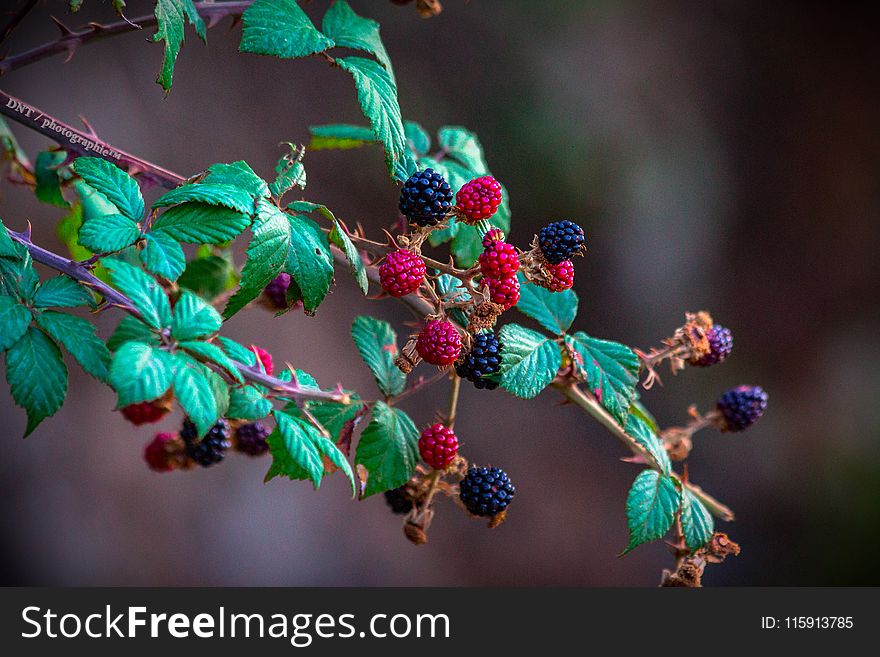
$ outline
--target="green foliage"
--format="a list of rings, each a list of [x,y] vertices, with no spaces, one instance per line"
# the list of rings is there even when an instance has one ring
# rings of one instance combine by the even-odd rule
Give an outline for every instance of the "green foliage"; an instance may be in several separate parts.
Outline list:
[[[42,202],[65,208],[69,206],[62,193],[61,186],[61,179],[59,170],[66,158],[66,151],[60,150],[58,151],[45,151],[38,154],[34,165],[35,181],[35,195]]]
[[[328,235],[329,242],[341,249],[349,263],[351,271],[360,289],[364,295],[368,295],[369,285],[369,281],[367,275],[366,267],[357,248],[349,237],[347,232],[337,219],[332,215],[333,227]]]
[[[142,322],[136,318],[130,315],[126,315],[121,320],[112,336],[107,340],[107,347],[112,351],[116,351],[125,343],[131,341],[140,342],[148,344],[154,343],[158,344],[159,340],[158,335]]]
[[[576,316],[578,308],[578,298],[575,292],[571,289],[560,292],[554,292],[526,281],[521,271],[518,275],[521,285],[521,292],[520,299],[516,306],[518,310],[538,321],[543,327],[557,335],[565,333],[570,327]]]
[[[539,333],[515,324],[507,324],[500,330],[500,340],[504,345],[500,374],[500,385],[519,398],[529,399],[537,396],[555,377],[561,364],[561,350],[554,340]]]
[[[254,196],[247,191],[229,184],[205,183],[195,183],[182,185],[164,194],[153,204],[152,208],[159,208],[191,202],[196,202],[208,205],[224,207],[246,215],[253,214],[255,210],[254,203]]]
[[[368,474],[363,496],[365,497],[401,486],[407,482],[412,475],[418,462],[418,431],[409,416],[400,409],[390,407],[379,400],[373,405],[371,421],[361,434],[355,456],[355,463],[365,468]]]
[[[364,115],[369,121],[376,139],[382,142],[385,148],[387,166],[393,178],[399,181],[405,180],[416,168],[408,149],[398,102],[396,84],[390,73],[379,64],[374,61],[358,57],[338,58],[335,62],[344,70],[351,74],[354,79],[360,105]]]
[[[423,156],[427,154],[431,146],[431,138],[427,131],[418,123],[406,120],[403,122],[405,135],[410,149],[416,156]]]
[[[646,424],[655,434],[660,432],[659,424],[650,411],[636,398],[632,403],[629,410],[630,415],[632,415],[636,417]]]
[[[94,252],[99,253],[114,253],[134,244],[141,235],[141,230],[136,222],[120,214],[111,214],[90,219],[82,224],[79,231],[79,243]]]
[[[627,418],[624,429],[627,435],[635,439],[638,444],[645,448],[650,455],[654,462],[664,474],[670,474],[672,470],[672,466],[667,451],[662,442],[650,426],[635,414],[630,413]]]
[[[222,411],[215,396],[215,390],[209,379],[210,372],[201,364],[188,355],[179,352],[173,355],[173,384],[175,397],[188,418],[194,423],[200,436],[204,435],[217,421]],[[228,396],[223,407],[228,406]]]
[[[582,332],[577,332],[572,337],[571,344],[582,361],[580,365],[584,368],[587,384],[594,395],[607,411],[623,426],[626,422],[629,408],[635,396],[639,370],[639,360],[633,351],[620,343],[593,338]]]
[[[694,550],[704,546],[711,538],[714,532],[714,520],[704,504],[687,488],[683,488],[681,502],[681,519],[682,531],[687,547]]]
[[[5,351],[20,339],[26,332],[31,322],[31,315],[27,308],[16,299],[10,296],[0,295],[0,352]]]
[[[239,51],[250,53],[288,58],[302,57],[321,52],[333,47],[334,43],[315,28],[311,21],[295,0],[257,0],[243,13],[243,33]]]
[[[272,410],[272,404],[255,385],[230,388],[230,403],[227,416],[234,419],[252,420],[253,421],[261,419],[269,415]]]
[[[304,154],[304,150],[300,151],[292,143],[287,143],[289,151],[278,162],[275,169],[276,173],[276,178],[274,182],[269,185],[269,190],[273,196],[279,198],[288,191],[296,187],[304,190],[306,186],[306,172],[302,160]]]
[[[398,353],[397,338],[396,334],[389,323],[381,320],[366,316],[357,316],[354,321],[351,330],[352,337],[362,358],[370,369],[381,392],[387,397],[398,395],[404,390],[406,379],[405,375],[395,366],[394,361]]]
[[[153,42],[165,41],[162,67],[156,81],[163,89],[166,94],[170,91],[172,85],[174,66],[182,44],[184,40],[184,28],[187,21],[194,26],[196,32],[204,43],[206,39],[206,26],[196,10],[192,0],[157,0],[154,12],[158,23],[157,31],[152,38]]]
[[[200,244],[220,244],[236,238],[251,222],[251,217],[236,210],[200,202],[189,202],[170,208],[158,217],[152,227],[153,233],[163,233],[180,242]]]
[[[626,513],[629,531],[629,542],[623,554],[627,553],[641,544],[662,538],[670,530],[681,501],[680,494],[672,478],[651,469],[646,469],[637,476],[628,494],[626,504]]]
[[[290,225],[290,242],[284,269],[295,281],[301,294],[304,310],[312,315],[329,292],[334,273],[333,260],[329,250],[328,238],[316,223],[304,215],[286,215]]]
[[[73,163],[73,170],[92,188],[99,193],[117,209],[118,213],[135,222],[143,220],[145,209],[144,201],[136,181],[120,168],[103,159],[92,157],[79,157]]]
[[[174,379],[174,368],[173,357],[164,351],[145,343],[131,341],[123,344],[116,350],[111,363],[109,378],[110,385],[118,394],[118,408],[145,401],[151,401],[160,397],[170,388]]]
[[[233,288],[237,283],[238,275],[229,259],[212,254],[196,258],[187,263],[185,269],[176,282],[180,287],[190,289],[202,297],[211,300],[226,291]]]
[[[49,310],[36,315],[36,322],[54,341],[64,346],[67,351],[73,356],[86,372],[103,382],[107,381],[109,373],[109,367],[111,359],[109,350],[102,340],[95,335],[95,328],[89,321],[75,316]]]
[[[163,232],[156,232],[145,235],[145,248],[140,251],[140,258],[146,269],[155,274],[163,277],[170,281],[176,280],[184,271],[187,265],[184,252],[177,240]]]
[[[189,290],[184,290],[175,304],[172,317],[171,336],[178,340],[188,340],[204,337],[218,331],[222,325],[222,318],[213,307]]]
[[[255,352],[229,338],[219,335],[218,340],[227,354],[233,359],[248,366],[252,367],[257,364],[257,360]]]
[[[51,416],[60,409],[67,394],[68,380],[67,370],[58,347],[51,339],[35,327],[31,326],[6,352],[6,377],[15,403],[26,411],[28,419],[24,436],[28,436],[44,418]]]
[[[39,285],[33,299],[33,305],[37,308],[60,307],[75,307],[84,306],[95,307],[94,298],[89,290],[72,279],[65,275],[59,275],[43,282]]]
[[[313,126],[309,128],[311,139],[308,149],[315,150],[335,149],[344,150],[380,143],[372,129],[368,127],[346,124],[328,124],[330,125]]]
[[[229,164],[219,163],[210,166],[202,182],[206,184],[219,185],[229,185],[246,191],[256,198],[264,197],[269,194],[267,183],[258,176],[246,162],[241,160]]]
[[[325,35],[334,41],[335,45],[371,53],[394,79],[391,62],[380,36],[380,26],[376,21],[358,16],[347,2],[343,0],[337,0],[327,11],[322,22],[322,30]]]
[[[458,278],[448,274],[441,274],[435,279],[435,283],[438,293],[445,302],[453,301],[462,302],[470,300],[471,296],[467,290],[461,287],[462,282]],[[449,317],[461,326],[466,326],[468,322],[468,316],[462,308],[453,308],[448,310]]]
[[[111,272],[111,277],[115,286],[130,299],[135,307],[140,313],[145,323],[154,328],[170,327],[171,323],[171,311],[167,296],[159,284],[152,278],[140,269],[118,259],[104,260],[105,265]]]
[[[234,379],[239,383],[243,383],[244,380],[235,364],[225,352],[219,347],[212,343],[201,341],[181,341],[178,346],[191,355],[196,356],[200,359],[217,365],[221,367]]]

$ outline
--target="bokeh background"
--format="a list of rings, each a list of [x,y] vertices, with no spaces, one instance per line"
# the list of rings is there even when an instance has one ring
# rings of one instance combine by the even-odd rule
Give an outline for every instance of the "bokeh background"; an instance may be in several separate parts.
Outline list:
[[[578,328],[645,348],[671,333],[687,310],[708,309],[735,333],[735,355],[723,366],[680,374],[643,396],[663,425],[683,423],[689,403],[708,409],[721,391],[737,383],[761,383],[772,397],[766,417],[745,435],[701,434],[689,462],[691,477],[737,510],[738,520],[719,527],[744,546],[742,555],[706,572],[707,585],[880,584],[874,561],[880,526],[880,415],[877,411],[880,172],[878,9],[863,3],[627,1],[563,2],[448,0],[442,16],[421,21],[412,7],[354,0],[356,11],[377,19],[396,68],[403,114],[434,131],[443,124],[463,124],[479,133],[493,172],[510,190],[514,241],[524,245],[548,219],[575,218],[587,229],[589,253],[577,263]],[[328,477],[318,493],[305,483],[261,481],[269,462],[233,456],[215,469],[159,475],[146,470],[140,452],[156,428],[133,429],[113,410],[114,395],[71,364],[70,396],[62,410],[23,441],[24,416],[0,383],[3,450],[0,459],[0,572],[6,584],[78,585],[654,585],[671,558],[659,543],[616,558],[626,540],[624,498],[637,469],[618,460],[622,450],[598,425],[548,392],[529,402],[465,388],[457,428],[471,460],[507,468],[519,489],[508,522],[493,532],[441,501],[428,546],[410,546],[380,497],[351,502],[344,477]],[[285,141],[306,142],[309,124],[361,121],[351,80],[318,60],[282,61],[236,53],[240,30],[226,22],[211,31],[207,48],[188,32],[167,99],[155,83],[162,47],[145,42],[149,33],[131,34],[82,48],[68,65],[56,56],[0,79],[3,89],[71,123],[82,113],[108,142],[188,176],[214,163],[244,159],[268,177]],[[404,334],[407,315],[397,304],[366,302],[344,274],[315,319],[294,313],[277,320],[259,309],[239,315],[226,328],[231,337],[261,345],[328,384],[339,380],[372,396],[372,381],[347,335],[352,317],[363,312],[385,316]],[[340,216],[375,231],[395,219],[396,190],[386,179],[380,149],[309,153],[307,198],[329,204]],[[36,238],[60,250],[52,228],[61,213],[4,181],[0,187],[0,214],[12,228],[31,220]],[[9,54],[55,37],[49,14],[65,15],[63,1],[41,6],[2,49]],[[404,403],[419,425],[428,422],[446,393],[440,388]],[[109,2],[89,0],[70,24],[115,20]],[[33,155],[50,142],[13,125],[21,144]],[[128,16],[148,14],[150,3],[130,0]],[[328,2],[313,0],[306,6],[317,22]],[[99,321],[105,337],[119,319],[110,312]]]

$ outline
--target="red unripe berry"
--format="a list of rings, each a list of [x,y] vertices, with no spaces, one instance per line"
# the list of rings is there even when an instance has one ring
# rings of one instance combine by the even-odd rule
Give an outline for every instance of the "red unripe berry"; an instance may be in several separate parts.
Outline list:
[[[490,301],[499,304],[506,310],[516,305],[519,300],[520,294],[520,284],[516,277],[510,277],[501,279],[491,278],[484,279],[488,287],[490,294]]]
[[[169,433],[158,433],[151,442],[146,445],[144,452],[144,458],[150,469],[160,472],[165,472],[173,470],[177,461],[172,445],[177,439],[176,435]]]
[[[483,235],[482,241],[482,245],[485,249],[490,246],[492,242],[499,241],[504,241],[505,236],[502,230],[498,228],[492,228]]]
[[[574,281],[574,264],[569,260],[565,260],[557,264],[547,264],[545,267],[550,276],[550,280],[542,284],[548,289],[554,292],[559,292],[572,288]]]
[[[484,176],[468,182],[460,188],[456,196],[457,208],[466,221],[472,223],[488,218],[495,214],[502,200],[502,192],[500,184],[491,176]]]
[[[502,241],[492,241],[478,258],[480,266],[481,272],[486,278],[506,278],[515,275],[519,268],[519,254],[514,246]]]
[[[435,423],[422,431],[418,444],[419,453],[423,461],[436,470],[445,470],[451,463],[457,454],[459,443],[457,437],[451,428],[447,427],[440,423]]]
[[[462,341],[460,334],[449,321],[433,320],[427,323],[418,336],[416,344],[416,350],[423,360],[430,364],[442,367],[447,366],[455,362],[461,353]]]
[[[129,405],[121,409],[121,413],[128,421],[137,426],[144,424],[157,422],[165,416],[170,410],[167,403],[160,399],[151,401],[147,401]]]
[[[410,250],[400,249],[387,255],[384,262],[379,266],[380,283],[384,291],[394,297],[403,297],[416,291],[424,280],[426,269],[425,265],[421,258]]]
[[[272,356],[265,350],[255,345],[251,345],[251,349],[254,353],[268,375],[272,375],[274,370],[274,365]]]

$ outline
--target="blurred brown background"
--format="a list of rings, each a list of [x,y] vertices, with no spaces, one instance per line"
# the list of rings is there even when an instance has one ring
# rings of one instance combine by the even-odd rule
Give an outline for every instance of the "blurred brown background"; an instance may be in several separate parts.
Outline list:
[[[880,182],[878,10],[851,3],[657,1],[552,2],[449,0],[438,19],[420,20],[413,9],[376,0],[351,2],[358,12],[378,19],[397,72],[403,114],[433,130],[444,124],[465,124],[481,137],[491,168],[511,191],[514,241],[522,246],[549,219],[574,218],[587,228],[589,253],[578,265],[579,329],[646,348],[674,330],[686,310],[708,309],[735,334],[734,357],[722,366],[672,377],[644,397],[663,425],[681,423],[691,402],[706,410],[725,387],[760,382],[772,397],[766,417],[747,434],[701,434],[690,462],[691,477],[736,509],[738,521],[720,527],[743,545],[743,555],[707,572],[707,584],[880,584],[873,562],[880,531],[880,443],[877,255]],[[507,468],[519,489],[508,523],[491,533],[443,501],[426,547],[411,547],[381,499],[352,502],[342,476],[329,477],[318,493],[305,483],[261,481],[269,462],[233,456],[213,469],[161,475],[146,470],[140,452],[156,428],[133,429],[113,410],[114,396],[71,363],[71,393],[63,409],[23,442],[24,413],[14,407],[4,382],[0,396],[4,448],[0,460],[0,570],[9,584],[456,585],[654,585],[670,559],[661,544],[646,546],[619,560],[626,537],[623,501],[637,468],[617,461],[622,450],[599,426],[549,393],[529,402],[467,388],[457,428],[470,459]],[[154,82],[163,49],[145,42],[152,30],[90,45],[65,66],[58,56],[0,79],[3,89],[73,124],[82,113],[108,142],[187,176],[215,163],[243,159],[269,177],[283,141],[306,142],[309,124],[361,120],[351,80],[317,60],[281,61],[236,53],[240,27],[228,34],[228,21],[210,32],[207,48],[188,31],[168,99]],[[294,313],[277,320],[259,310],[244,313],[228,324],[228,335],[261,345],[328,384],[339,381],[373,396],[372,381],[348,337],[349,322],[359,312],[385,316],[404,334],[406,314],[396,303],[367,303],[342,272],[337,287],[314,320]],[[387,182],[380,150],[309,153],[307,198],[327,203],[346,219],[376,230],[395,218],[396,189]],[[0,215],[15,229],[31,219],[37,238],[59,250],[52,228],[61,213],[4,182],[0,190]],[[46,2],[2,49],[13,53],[54,37],[48,14],[64,15],[63,2]],[[115,20],[109,2],[89,0],[70,24]],[[405,403],[418,425],[430,420],[436,401],[420,396]],[[13,125],[22,145],[32,155],[50,143]],[[128,16],[149,13],[150,3],[131,0]],[[306,7],[317,22],[328,2],[315,0]],[[99,321],[105,337],[119,319],[109,313]]]

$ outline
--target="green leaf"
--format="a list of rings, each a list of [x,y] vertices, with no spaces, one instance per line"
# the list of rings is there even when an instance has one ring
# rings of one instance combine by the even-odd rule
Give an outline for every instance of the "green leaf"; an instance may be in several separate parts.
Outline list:
[[[352,325],[351,334],[361,356],[372,372],[378,386],[385,396],[394,396],[400,394],[405,387],[406,377],[394,363],[398,351],[396,334],[389,323],[369,316],[357,316]]]
[[[576,316],[578,307],[578,297],[571,289],[560,292],[552,292],[547,289],[527,282],[521,271],[518,276],[521,284],[520,300],[515,307],[526,315],[536,320],[544,327],[555,334],[561,334],[569,329]]]
[[[247,259],[241,273],[241,283],[239,289],[228,302],[223,314],[227,319],[243,308],[260,294],[263,288],[280,273],[286,262],[291,245],[291,224],[287,214],[268,202],[260,204],[257,220],[253,228],[253,235],[247,250]]]
[[[73,163],[73,169],[87,184],[106,198],[109,202],[115,206],[119,213],[136,222],[143,220],[145,209],[144,201],[136,181],[120,168],[103,159],[94,157],[79,157]]]
[[[178,352],[174,357],[175,361],[173,383],[175,397],[186,415],[196,426],[199,436],[203,436],[216,423],[219,416],[218,407],[213,388],[207,377],[207,372],[205,367],[190,357]]]
[[[35,164],[35,195],[40,201],[60,207],[67,208],[70,204],[64,199],[61,189],[61,179],[59,173],[59,169],[63,164],[66,158],[66,151],[45,151],[38,153]]]
[[[186,265],[186,261],[184,252],[178,241],[165,233],[159,232],[147,233],[145,248],[140,251],[140,259],[147,270],[170,281],[174,281],[184,272]]]
[[[49,310],[36,315],[37,324],[47,332],[51,338],[65,347],[69,353],[73,356],[86,372],[103,382],[108,380],[111,358],[109,350],[101,339],[96,336],[94,326],[87,320],[71,315]]]
[[[418,123],[406,120],[403,122],[405,134],[409,147],[414,154],[422,156],[427,154],[431,145],[431,138],[427,131]]]
[[[272,404],[270,400],[266,399],[260,391],[255,387],[251,385],[240,387],[234,387],[230,389],[230,404],[227,413],[227,417],[235,419],[252,420],[258,420],[268,416],[272,409]]]
[[[93,255],[91,251],[80,245],[78,241],[78,237],[79,229],[83,222],[83,207],[81,203],[76,203],[71,207],[69,212],[61,219],[57,226],[56,231],[59,238],[65,244],[72,259],[81,261],[89,258]],[[96,192],[91,192],[95,197],[99,196]],[[88,187],[83,184],[82,187]]]
[[[574,348],[581,359],[589,388],[606,410],[613,415],[621,426],[625,424],[629,408],[634,398],[638,381],[639,361],[634,352],[624,345],[614,342],[593,338],[581,331],[572,335]]]
[[[313,443],[320,453],[324,455],[331,463],[344,472],[350,483],[353,499],[357,494],[357,486],[352,469],[345,456],[333,442],[318,432],[312,435]]]
[[[656,465],[659,466],[664,474],[670,474],[672,470],[672,466],[667,451],[662,442],[653,431],[648,424],[634,414],[630,413],[627,418],[626,424],[624,428],[625,433],[635,439],[637,443],[646,449],[653,459]]]
[[[253,214],[255,210],[254,197],[246,190],[227,184],[196,183],[182,185],[168,192],[162,196],[153,204],[153,208],[166,207],[191,202],[196,202],[212,206],[221,206],[248,215]]]
[[[17,296],[28,302],[32,301],[36,293],[39,282],[39,277],[33,266],[33,262],[29,252],[23,244],[10,241],[13,257],[0,257],[0,293]]]
[[[681,518],[682,530],[687,547],[693,551],[702,547],[711,539],[714,533],[714,521],[710,513],[700,500],[696,498],[690,490],[686,488],[682,489],[681,509]]]
[[[171,323],[171,311],[167,296],[158,282],[140,269],[118,259],[104,259],[104,264],[111,272],[111,277],[114,285],[130,299],[135,307],[139,310],[146,324],[154,328],[160,328],[169,327]]]
[[[136,318],[130,315],[126,315],[120,322],[112,336],[107,340],[107,347],[112,351],[116,351],[124,344],[131,341],[159,345],[159,336],[152,331],[148,326]]]
[[[1,219],[0,222],[0,257],[9,257],[18,258],[18,250],[15,243],[10,237],[6,228]]]
[[[31,322],[31,314],[26,307],[13,297],[0,295],[0,352],[5,351],[20,339],[26,332]]]
[[[191,354],[218,365],[230,374],[238,383],[243,383],[244,380],[235,364],[220,347],[210,343],[201,341],[182,341],[178,346]]]
[[[471,296],[469,292],[461,286],[462,284],[461,280],[449,274],[442,274],[435,279],[435,283],[438,289],[438,293],[443,301],[448,302],[465,302],[470,300]],[[461,308],[452,308],[447,311],[451,319],[461,326],[467,326],[469,319],[469,315]]]
[[[364,467],[368,473],[364,497],[396,488],[406,483],[412,475],[418,462],[418,431],[409,416],[399,409],[390,407],[378,400],[373,407],[371,421],[361,434],[355,457],[355,463]]]
[[[206,378],[212,390],[215,403],[215,407],[218,418],[225,417],[228,411],[230,400],[230,396],[229,387],[225,380],[217,373],[207,368],[203,368],[203,374]]]
[[[312,315],[328,293],[332,282],[334,273],[333,260],[329,250],[328,240],[318,224],[304,215],[287,215],[279,210],[279,212],[288,219],[290,226],[290,237],[289,248],[284,269],[295,281],[301,293],[305,312]]]
[[[326,430],[334,441],[338,443],[346,436],[342,434],[348,433],[349,440],[355,424],[362,418],[366,406],[357,403],[347,404],[342,404],[331,402],[308,402],[308,409],[312,415]],[[297,377],[301,386],[305,383],[302,379]]]
[[[297,149],[293,144],[287,143],[289,150],[278,162],[275,169],[276,173],[276,180],[268,186],[272,195],[279,198],[288,191],[296,187],[304,190],[306,186],[306,172],[302,161],[305,151]]]
[[[265,197],[269,194],[267,183],[255,173],[251,167],[244,161],[240,160],[232,163],[218,163],[210,166],[202,182],[206,184],[217,185],[229,185],[246,191],[255,197]]]
[[[6,353],[6,377],[15,403],[26,411],[28,419],[24,437],[31,433],[43,419],[52,415],[61,407],[67,394],[68,382],[67,369],[62,359],[61,352],[53,341],[32,325],[27,331]]]
[[[476,134],[461,126],[444,126],[438,132],[438,145],[446,151],[446,156],[454,159],[478,175],[482,175],[489,172],[488,166],[484,157],[483,150]]]
[[[555,377],[561,364],[561,350],[554,340],[534,331],[515,324],[507,324],[500,330],[500,341],[503,345],[500,385],[518,397],[528,399],[538,395]]]
[[[255,366],[257,361],[256,355],[254,351],[238,343],[231,339],[224,336],[219,336],[218,339],[226,353],[234,360],[251,367]]]
[[[366,267],[357,248],[351,240],[345,229],[334,216],[332,219],[334,225],[328,235],[329,242],[333,244],[343,251],[349,263],[352,274],[357,282],[359,287],[364,295],[368,295],[369,285],[369,281],[367,276]]]
[[[325,209],[325,206],[320,204],[302,200],[298,200],[288,204],[287,209],[295,213],[303,214],[312,212],[321,209]]]
[[[177,280],[179,287],[190,289],[204,298],[211,300],[233,287],[237,284],[237,274],[228,259],[215,255],[209,255],[205,257],[197,258],[187,263],[186,268]]]
[[[393,178],[399,181],[406,180],[415,169],[415,164],[409,152],[403,127],[395,82],[387,70],[374,61],[358,57],[348,57],[335,60],[338,65],[353,76],[358,94],[358,99],[365,117],[369,120],[375,137],[384,144],[386,155],[386,163]]]
[[[184,290],[174,306],[171,335],[178,340],[189,340],[209,335],[219,330],[222,325],[222,319],[216,309],[189,290]]]
[[[359,16],[355,13],[348,3],[343,0],[337,0],[327,11],[322,22],[322,31],[339,46],[367,52],[373,55],[393,77],[392,65],[380,36],[380,26],[376,21]]]
[[[629,531],[629,542],[622,555],[627,553],[641,544],[662,538],[670,530],[681,501],[680,495],[672,478],[650,469],[641,472],[636,478],[628,494],[626,505],[626,513]]]
[[[368,127],[346,124],[327,124],[329,125],[310,126],[311,141],[308,147],[311,150],[323,150],[330,149],[345,150],[379,143],[372,129]]]
[[[135,243],[141,234],[140,228],[136,222],[120,214],[112,214],[86,220],[81,226],[79,232],[79,243],[94,252],[99,253],[111,253],[119,251]]]
[[[276,428],[267,440],[273,458],[273,462],[265,478],[266,482],[277,476],[285,476],[293,480],[301,480],[310,479],[316,490],[319,486],[324,472],[323,463],[315,441],[321,436],[315,427],[304,421],[280,411],[273,411],[276,422]]]
[[[114,355],[110,368],[109,383],[117,391],[119,408],[145,401],[151,401],[160,397],[170,388],[174,379],[174,365],[172,355],[144,343],[130,341],[120,346]]]
[[[660,433],[660,428],[658,422],[650,411],[636,398],[632,403],[629,410],[630,415],[635,416],[647,425],[649,429],[655,433]]]
[[[234,239],[252,222],[249,215],[225,207],[195,202],[178,205],[170,208],[158,217],[151,228],[154,233],[161,232],[180,242],[200,244],[220,244]]]
[[[111,214],[119,213],[117,206],[110,202],[105,195],[97,191],[91,186],[82,180],[76,179],[72,184],[79,198],[82,209],[82,220],[86,221],[93,218]]]
[[[94,298],[89,290],[72,279],[65,275],[60,275],[43,282],[38,288],[34,298],[34,306],[38,308],[57,307],[64,307],[95,306]]]
[[[157,0],[154,12],[157,20],[157,31],[152,37],[153,42],[165,41],[162,67],[156,80],[157,84],[161,85],[166,94],[171,90],[175,63],[184,39],[184,28],[186,20],[192,24],[200,38],[205,42],[206,34],[206,27],[191,0]]]
[[[243,52],[287,58],[302,57],[321,52],[333,47],[334,43],[315,28],[311,21],[295,0],[257,0],[243,13],[243,33],[239,51]]]

